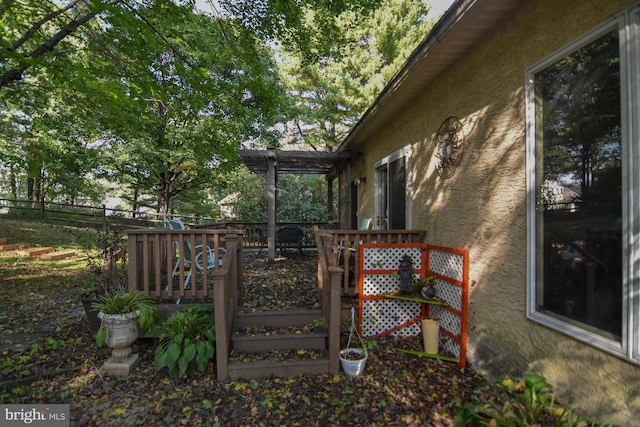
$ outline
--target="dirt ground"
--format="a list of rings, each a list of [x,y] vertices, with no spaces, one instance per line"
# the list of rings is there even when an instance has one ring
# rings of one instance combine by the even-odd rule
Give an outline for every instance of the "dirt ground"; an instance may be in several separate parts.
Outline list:
[[[364,373],[356,378],[338,374],[242,381],[217,381],[213,362],[205,372],[191,373],[182,378],[172,379],[166,370],[158,371],[153,364],[154,341],[150,339],[139,339],[134,350],[141,358],[141,362],[129,378],[100,376],[97,369],[109,356],[109,350],[97,347],[78,298],[83,288],[68,276],[77,273],[65,272],[64,266],[36,270],[27,263],[17,263],[0,271],[0,346],[2,353],[0,379],[0,403],[63,403],[71,405],[71,426],[167,426],[171,425],[206,426],[313,426],[339,425],[356,426],[406,425],[413,426],[453,426],[456,413],[474,388],[484,380],[471,367],[461,370],[453,363],[415,357],[396,350],[397,347],[419,350],[423,344],[419,338],[385,338],[372,341]],[[276,309],[316,305],[315,272],[315,255],[306,254],[303,260],[283,258],[272,264],[257,256],[246,256],[244,310]],[[45,279],[46,274],[54,275],[55,280]]]

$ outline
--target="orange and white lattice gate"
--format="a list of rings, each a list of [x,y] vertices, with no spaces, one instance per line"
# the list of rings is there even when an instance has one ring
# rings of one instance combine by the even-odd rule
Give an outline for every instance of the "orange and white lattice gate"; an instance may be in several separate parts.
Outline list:
[[[421,334],[421,319],[428,318],[438,320],[440,325],[439,343],[440,353],[452,355],[462,369],[466,364],[467,321],[468,315],[468,283],[469,257],[467,249],[415,243],[401,244],[384,244],[366,243],[360,245],[360,261],[358,279],[360,329],[363,336],[417,336]],[[397,292],[400,288],[399,270],[400,260],[405,255],[411,256],[414,279],[435,276],[434,284],[438,300],[425,300],[419,297],[401,296]]]

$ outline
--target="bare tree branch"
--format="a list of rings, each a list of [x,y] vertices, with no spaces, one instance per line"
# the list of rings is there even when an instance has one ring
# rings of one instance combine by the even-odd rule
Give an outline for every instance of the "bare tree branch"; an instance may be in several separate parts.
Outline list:
[[[83,0],[74,0],[65,7],[56,11],[55,11],[44,17],[33,25],[27,32],[10,47],[7,49],[10,51],[15,51],[19,48],[33,36],[43,25],[52,20],[72,9]],[[0,55],[0,60],[2,60],[6,57],[4,55]]]

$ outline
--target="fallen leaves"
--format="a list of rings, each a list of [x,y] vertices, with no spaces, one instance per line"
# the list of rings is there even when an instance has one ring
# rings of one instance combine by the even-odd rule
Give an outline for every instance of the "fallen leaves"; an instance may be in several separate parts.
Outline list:
[[[81,367],[72,372],[42,376],[14,392],[12,388],[2,389],[4,403],[32,402],[70,403],[72,426],[168,425],[247,426],[319,426],[334,425],[357,426],[408,425],[453,426],[453,417],[465,398],[481,380],[470,368],[461,372],[454,363],[416,357],[393,349],[399,347],[414,350],[422,349],[421,338],[382,338],[376,340],[377,347],[370,349],[364,374],[356,377],[334,374],[228,382],[217,382],[213,363],[203,372],[197,372],[181,378],[169,378],[166,372],[158,372],[153,365],[153,340],[138,340],[134,350],[141,358],[140,364],[128,378],[101,377],[96,369],[110,354],[95,347],[92,333],[86,324],[75,322],[69,324],[55,320],[55,328],[38,340],[37,367],[50,366]],[[270,264],[255,256],[246,256],[244,311],[317,306],[317,291],[315,283],[316,258],[308,252],[301,260],[281,258]],[[3,312],[11,329],[30,331],[38,328],[39,322],[52,322],[51,316],[68,319],[69,294],[79,293],[78,283],[64,282],[67,292],[49,282],[49,288],[37,288],[45,298],[22,295],[13,288],[10,299],[25,301],[20,310]],[[323,353],[310,350],[293,350],[274,354],[278,358],[306,358],[323,357]],[[276,328],[254,328],[242,332],[252,334],[293,332]],[[322,329],[323,325],[313,323],[294,329],[293,333],[307,333]],[[28,347],[24,352],[13,352],[7,355],[11,360],[29,353]],[[0,381],[12,378],[4,375]]]

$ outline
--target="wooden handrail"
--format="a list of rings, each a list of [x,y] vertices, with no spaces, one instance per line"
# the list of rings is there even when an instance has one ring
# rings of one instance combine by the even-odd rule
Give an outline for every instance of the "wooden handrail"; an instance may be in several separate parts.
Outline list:
[[[317,248],[318,258],[318,283],[319,299],[322,309],[323,316],[327,326],[328,339],[327,337],[329,360],[329,369],[331,373],[337,373],[339,368],[341,302],[341,294],[340,287],[344,273],[344,269],[334,265],[331,261],[330,250],[332,238],[331,234],[325,233],[316,226],[314,226],[314,234]]]
[[[129,256],[128,275],[129,289],[141,290],[156,300],[199,299],[213,299],[211,276],[220,271],[226,272],[228,268],[226,261],[229,250],[226,236],[234,235],[242,236],[242,230],[215,230],[199,229],[179,230],[157,229],[138,229],[125,231],[128,236],[128,247],[127,251]],[[205,254],[199,254],[204,249],[204,253],[210,250],[216,259],[213,265]],[[227,255],[221,255],[226,249]]]
[[[197,229],[181,230],[148,229],[128,231],[129,273],[129,288],[143,291],[158,301],[182,299],[189,299],[213,302],[216,330],[216,365],[218,380],[225,380],[228,376],[228,365],[231,340],[236,320],[238,306],[242,293],[243,267],[243,241],[242,230],[217,230]],[[214,265],[207,265],[207,256],[202,257],[203,267],[200,272],[195,266],[199,246],[202,248],[207,246],[217,255],[222,247],[226,252],[223,257],[215,259]],[[188,242],[192,249],[188,256],[186,250],[180,251]],[[191,272],[185,288],[184,276]],[[191,257],[176,264],[184,256]],[[174,289],[174,284],[177,280],[178,289]]]
[[[357,268],[360,256],[359,247],[362,243],[418,243],[423,241],[426,237],[426,231],[422,230],[324,230],[324,233],[331,236],[331,242],[330,247],[325,247],[331,254],[327,261],[329,265],[342,266],[346,272],[342,278],[342,295],[357,295]]]

